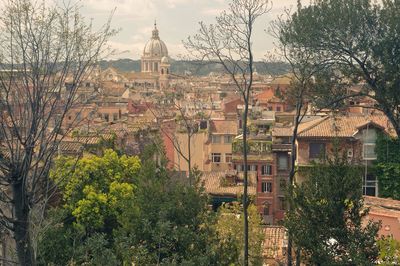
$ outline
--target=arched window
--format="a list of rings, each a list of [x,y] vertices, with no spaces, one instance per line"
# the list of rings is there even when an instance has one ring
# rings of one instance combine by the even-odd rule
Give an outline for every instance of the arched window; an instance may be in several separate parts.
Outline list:
[[[167,68],[166,73],[169,74],[169,68]]]
[[[164,69],[162,67],[161,72],[161,74],[164,74]]]

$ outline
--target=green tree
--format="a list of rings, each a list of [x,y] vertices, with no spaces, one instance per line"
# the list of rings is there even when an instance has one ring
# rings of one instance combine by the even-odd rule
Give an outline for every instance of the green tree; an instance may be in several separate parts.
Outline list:
[[[141,265],[171,264],[200,265],[218,265],[219,255],[212,252],[212,226],[215,214],[208,207],[208,198],[199,184],[188,186],[164,167],[165,163],[162,159],[160,164],[151,158],[157,149],[150,145],[142,155],[142,162],[136,157],[119,156],[113,151],[106,149],[102,157],[92,155],[76,160],[69,158],[59,158],[51,175],[58,184],[62,200],[62,205],[49,211],[49,225],[40,241],[39,250],[40,264],[53,263],[57,265],[79,264],[100,265],[136,264]],[[198,173],[194,172],[194,176],[198,178]]]
[[[400,156],[399,158],[400,150],[400,142],[398,138],[392,138],[386,135],[379,134],[376,143],[376,148],[377,160],[376,162],[377,174],[379,185],[379,192],[380,196],[385,197],[390,197],[394,199],[400,200]]]
[[[157,166],[153,160],[144,160],[135,194],[135,203],[138,208],[138,212],[126,212],[125,221],[116,233],[117,251],[129,263],[133,262],[138,265],[174,264],[195,265],[212,265],[212,255],[208,250],[210,230],[209,225],[213,220],[213,214],[207,207],[208,199],[198,182],[189,187],[177,179],[172,179],[171,174],[163,167]],[[199,178],[195,171],[193,177]]]
[[[379,257],[380,265],[386,266],[393,265],[399,265],[400,263],[400,241],[395,240],[393,237],[386,237],[384,238],[383,238],[378,241],[379,253]]]
[[[365,226],[363,220],[369,211],[363,207],[363,200],[361,190],[362,175],[356,167],[350,166],[337,155],[336,158],[323,164],[313,165],[311,169],[300,171],[299,174],[304,175],[305,179],[303,183],[290,187],[292,197],[290,199],[292,208],[288,212],[284,222],[285,225],[291,233],[295,246],[301,249],[305,262],[314,265],[373,265],[377,258],[378,252],[375,241],[380,224],[370,222]]]
[[[218,212],[216,221],[213,227],[216,237],[214,252],[219,254],[218,261],[219,265],[241,265],[243,258],[243,247],[242,234],[243,236],[242,217],[243,213],[241,204],[236,202],[229,205],[225,204],[221,206]],[[251,265],[263,265],[262,248],[262,243],[264,239],[264,235],[259,214],[255,205],[249,205],[249,261]]]
[[[105,150],[104,156],[100,157],[92,155],[79,159],[64,157],[59,158],[56,162],[55,169],[51,172],[52,178],[58,185],[62,198],[62,206],[51,210],[49,217],[56,216],[49,230],[45,232],[39,247],[39,258],[42,263],[53,263],[57,265],[65,265],[71,262],[100,265],[99,255],[113,254],[113,232],[125,222],[124,215],[128,212],[136,212],[137,208],[134,204],[134,193],[141,165],[138,157],[119,156],[113,150]],[[110,256],[110,263],[114,257]]]
[[[400,47],[398,43],[398,37],[400,33],[400,2],[395,0],[384,0],[380,5],[371,0],[318,0],[305,7],[301,6],[300,0],[297,9],[281,26],[279,30],[279,37],[282,43],[286,43],[289,49],[307,50],[315,58],[319,58],[322,62],[327,63],[333,68],[336,75],[340,77],[349,85],[362,82],[366,83],[360,94],[376,100],[377,104],[376,108],[382,111],[388,117],[399,137],[400,133],[400,113],[398,109],[400,102],[399,92],[400,88]]]

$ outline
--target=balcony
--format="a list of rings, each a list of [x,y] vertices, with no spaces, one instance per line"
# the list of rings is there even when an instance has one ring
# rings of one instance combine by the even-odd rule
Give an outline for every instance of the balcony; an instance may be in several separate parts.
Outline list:
[[[248,146],[248,153],[251,154],[267,154],[271,152],[271,149],[272,141],[268,140],[249,139],[247,142]],[[241,138],[239,139],[235,139],[232,144],[232,153],[241,154],[243,150],[243,142]]]
[[[291,148],[291,144],[272,144],[272,151],[279,151],[290,152],[292,147]]]

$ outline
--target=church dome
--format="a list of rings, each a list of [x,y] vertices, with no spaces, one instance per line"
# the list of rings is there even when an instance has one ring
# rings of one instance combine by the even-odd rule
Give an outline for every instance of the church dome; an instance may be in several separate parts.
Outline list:
[[[143,52],[143,56],[146,57],[160,57],[158,58],[168,57],[168,52],[167,48],[165,44],[159,37],[159,33],[155,23],[155,27],[152,33],[152,37],[147,43],[144,48]]]

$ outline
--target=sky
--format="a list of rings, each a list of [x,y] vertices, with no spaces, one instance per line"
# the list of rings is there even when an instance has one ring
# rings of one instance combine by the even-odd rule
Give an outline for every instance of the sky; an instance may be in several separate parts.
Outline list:
[[[160,37],[167,45],[170,57],[177,58],[186,53],[181,40],[186,40],[188,36],[195,34],[199,27],[199,22],[211,23],[215,22],[215,17],[222,11],[228,7],[229,0],[82,0],[82,14],[89,19],[93,19],[94,25],[100,25],[106,22],[112,10],[116,9],[112,19],[112,26],[120,30],[118,34],[110,40],[110,45],[116,50],[116,54],[111,59],[126,58],[135,59],[139,59],[146,43],[150,39],[155,19],[160,33]],[[259,19],[255,26],[254,47],[255,58],[260,60],[264,57],[266,53],[274,48],[274,40],[272,36],[267,33],[270,22],[283,12],[285,8],[296,7],[296,0],[274,0],[272,4],[272,8],[270,12]]]
[[[215,17],[228,7],[229,0],[43,0],[47,2],[69,1],[74,2],[79,1],[82,5],[82,15],[87,18],[92,20],[95,25],[99,26],[105,23],[109,17],[111,12],[116,9],[112,19],[112,26],[120,30],[118,34],[110,40],[110,45],[116,50],[116,54],[111,59],[126,58],[135,59],[139,59],[145,45],[150,38],[155,19],[160,33],[160,37],[166,44],[168,48],[170,57],[177,59],[181,55],[186,54],[181,40],[186,40],[188,36],[194,35],[199,28],[198,22],[202,21],[208,24],[215,22]],[[272,3],[272,8],[270,12],[259,19],[255,25],[254,44],[253,48],[256,60],[262,60],[266,53],[272,51],[276,40],[268,33],[270,22],[276,19],[279,15],[283,13],[285,8],[295,8],[297,4],[297,0],[270,0]],[[0,0],[0,8],[5,4],[6,0]],[[309,4],[310,0],[301,0],[302,4]],[[377,1],[381,4],[381,0]]]

